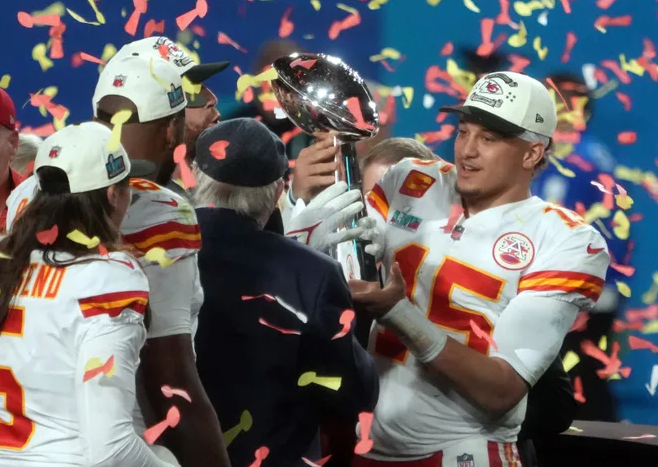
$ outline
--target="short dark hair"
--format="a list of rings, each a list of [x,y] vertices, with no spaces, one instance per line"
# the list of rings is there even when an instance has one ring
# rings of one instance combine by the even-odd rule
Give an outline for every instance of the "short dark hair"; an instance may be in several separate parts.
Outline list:
[[[363,171],[373,163],[379,163],[392,165],[397,163],[406,158],[413,158],[427,160],[439,159],[439,157],[423,144],[412,138],[395,137],[388,138],[380,142],[371,148],[365,156],[360,159],[361,170]]]

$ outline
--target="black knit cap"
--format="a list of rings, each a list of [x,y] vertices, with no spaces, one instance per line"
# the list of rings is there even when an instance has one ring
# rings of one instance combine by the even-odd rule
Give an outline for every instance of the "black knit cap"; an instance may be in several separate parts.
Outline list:
[[[220,122],[204,131],[196,141],[196,162],[200,170],[207,175],[217,181],[237,186],[252,187],[260,187],[270,184],[283,176],[288,167],[288,161],[285,151],[285,146],[278,136],[271,132],[265,125],[258,121],[250,118],[237,118]],[[229,142],[225,149],[225,158],[216,150],[210,151],[213,144],[221,141]]]

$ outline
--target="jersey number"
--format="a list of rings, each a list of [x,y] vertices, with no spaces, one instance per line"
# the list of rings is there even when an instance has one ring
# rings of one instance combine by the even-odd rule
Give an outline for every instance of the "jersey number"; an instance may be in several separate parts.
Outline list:
[[[0,401],[4,400],[4,404],[0,405],[12,417],[8,422],[0,418],[0,449],[21,450],[27,446],[35,430],[35,423],[25,416],[25,398],[24,389],[16,379],[11,368],[0,365]],[[22,337],[24,322],[24,307],[11,307],[0,334],[15,337]]]
[[[500,298],[505,284],[504,280],[484,272],[450,257],[446,257],[435,273],[427,316],[433,323],[449,331],[465,334],[465,345],[485,355],[489,353],[489,344],[485,338],[473,334],[470,323],[471,319],[483,331],[490,336],[493,331],[493,325],[484,314],[455,305],[452,300],[452,293],[455,287],[488,301],[497,302]],[[407,285],[406,295],[413,302],[419,271],[429,249],[423,246],[413,243],[405,246],[395,252],[394,260],[399,263]],[[408,353],[407,349],[392,332],[386,329],[378,335],[375,345],[376,353],[402,363],[406,361]]]
[[[558,205],[552,205],[544,208],[543,212],[546,213],[552,212],[556,213],[568,228],[572,229],[579,226],[586,225],[583,219],[575,212],[562,207]]]
[[[129,181],[129,185],[137,190],[142,191],[156,191],[160,190],[160,186],[148,180],[143,179],[139,178],[131,178]]]

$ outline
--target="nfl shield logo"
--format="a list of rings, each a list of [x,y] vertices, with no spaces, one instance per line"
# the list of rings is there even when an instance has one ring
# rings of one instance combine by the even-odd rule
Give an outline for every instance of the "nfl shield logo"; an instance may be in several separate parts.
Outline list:
[[[470,454],[464,454],[460,456],[457,456],[457,466],[460,467],[475,467],[474,458],[474,456]]]
[[[451,239],[456,240],[460,240],[464,231],[464,227],[460,225],[456,225],[458,226],[455,226],[451,234]]]
[[[61,149],[62,148],[58,146],[54,146],[50,149],[49,154],[49,158],[55,158],[59,156],[59,153]]]
[[[113,87],[117,87],[117,88],[125,86],[126,76],[120,75],[118,75],[114,77],[113,83]]]

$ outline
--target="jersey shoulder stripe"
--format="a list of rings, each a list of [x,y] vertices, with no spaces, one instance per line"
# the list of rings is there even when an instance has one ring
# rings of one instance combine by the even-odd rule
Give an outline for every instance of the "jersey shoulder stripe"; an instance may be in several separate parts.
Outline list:
[[[385,220],[388,219],[389,204],[386,195],[380,185],[375,184],[372,190],[368,194],[367,200],[371,207],[381,215]]]
[[[529,290],[538,291],[563,291],[569,293],[578,293],[586,297],[596,301],[601,294],[604,281],[602,278],[589,274],[577,272],[563,271],[539,271],[525,275],[519,280],[518,293]]]
[[[140,231],[123,235],[124,241],[144,253],[152,248],[159,247],[165,250],[181,249],[197,250],[201,248],[201,234],[198,224],[184,224],[174,221],[170,221],[150,227]]]
[[[89,318],[100,315],[106,314],[113,318],[119,316],[121,312],[128,308],[144,316],[149,294],[145,291],[125,291],[123,292],[117,292],[109,293],[78,299],[80,309],[84,318]]]

